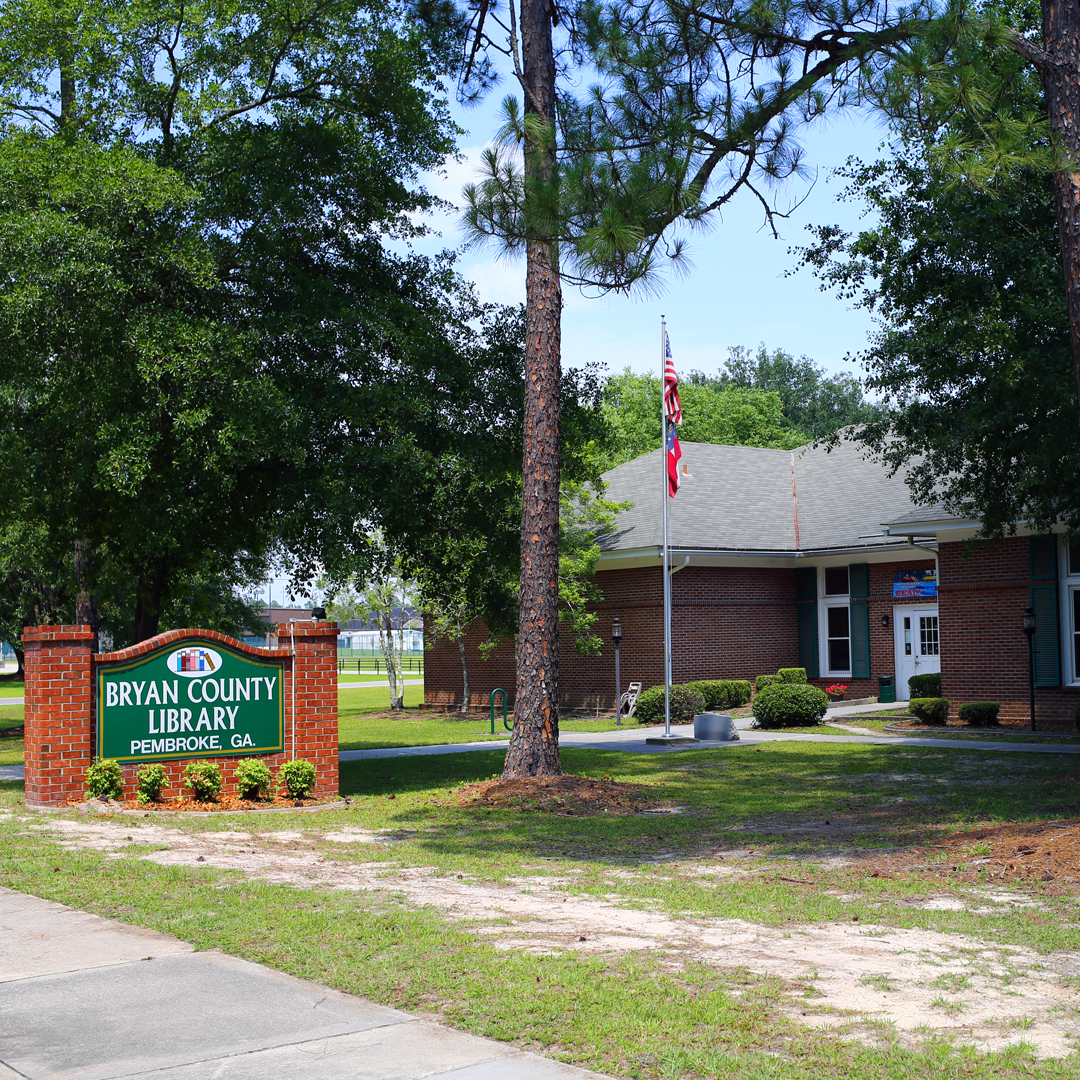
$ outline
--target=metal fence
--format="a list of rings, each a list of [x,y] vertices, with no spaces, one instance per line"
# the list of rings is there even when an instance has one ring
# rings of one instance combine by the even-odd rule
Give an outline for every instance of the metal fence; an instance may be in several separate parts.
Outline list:
[[[385,673],[386,669],[385,660],[379,657],[364,656],[352,658],[346,658],[339,654],[338,663],[338,669],[339,673],[355,671],[358,675],[365,672]],[[415,657],[406,656],[401,659],[403,671],[407,673],[413,672],[422,674],[424,669],[423,656]]]

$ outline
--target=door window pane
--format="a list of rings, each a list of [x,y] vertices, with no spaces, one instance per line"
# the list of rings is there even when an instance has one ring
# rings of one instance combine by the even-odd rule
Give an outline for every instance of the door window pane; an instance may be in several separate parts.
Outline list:
[[[905,616],[903,620],[904,638],[904,651],[906,656],[912,656],[912,637],[911,620],[910,616]]]
[[[827,567],[824,572],[825,588],[825,595],[830,596],[834,595],[841,596],[847,595],[849,591],[848,566],[843,566],[837,567]]]
[[[939,654],[938,616],[920,616],[920,643],[921,655],[928,656],[935,656]]]
[[[827,607],[827,651],[828,667],[830,671],[850,671],[850,645],[849,612],[846,606]]]
[[[1074,678],[1080,678],[1080,590],[1072,590],[1073,609],[1072,633],[1074,656]]]

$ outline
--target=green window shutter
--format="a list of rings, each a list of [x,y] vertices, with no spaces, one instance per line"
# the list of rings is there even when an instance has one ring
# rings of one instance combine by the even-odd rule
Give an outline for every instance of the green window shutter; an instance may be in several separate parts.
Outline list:
[[[851,646],[852,677],[868,678],[870,674],[869,606],[867,600],[851,600],[849,607]]]
[[[849,569],[849,590],[851,598],[868,598],[870,593],[869,586],[869,564],[850,564]]]
[[[1061,681],[1056,538],[1052,536],[1029,537],[1029,575],[1031,582],[1029,589],[1029,602],[1035,614],[1036,624],[1034,639],[1034,680],[1036,687],[1058,687]]]
[[[1052,580],[1056,581],[1058,576],[1056,538],[1050,535],[1029,537],[1029,579],[1034,580]]]
[[[813,567],[802,567],[797,569],[797,621],[799,666],[805,668],[808,678],[817,678],[819,674],[818,651],[817,578],[817,569]]]

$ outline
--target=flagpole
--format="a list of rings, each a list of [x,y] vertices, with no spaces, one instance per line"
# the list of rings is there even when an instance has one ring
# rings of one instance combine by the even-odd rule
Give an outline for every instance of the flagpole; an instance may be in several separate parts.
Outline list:
[[[661,389],[660,404],[662,420],[662,445],[661,462],[663,474],[662,496],[663,502],[663,616],[664,620],[665,738],[671,738],[670,714],[670,691],[672,671],[671,654],[671,580],[669,564],[669,518],[668,439],[668,420],[664,397],[666,370],[666,318],[661,314]]]

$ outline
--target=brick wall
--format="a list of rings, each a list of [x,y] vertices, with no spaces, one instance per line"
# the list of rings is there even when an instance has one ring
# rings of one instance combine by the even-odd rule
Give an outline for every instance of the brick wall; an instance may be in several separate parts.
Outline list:
[[[677,683],[703,678],[747,678],[797,663],[795,569],[692,567],[677,572],[672,579],[673,678]],[[618,616],[623,627],[620,661],[622,690],[633,680],[646,687],[663,682],[663,624],[662,569],[658,567],[605,571],[596,576],[605,599],[596,607],[603,647],[599,657],[582,657],[575,653],[571,634],[563,626],[560,638],[560,698],[564,708],[595,708],[599,697],[601,710],[614,707],[614,652],[610,637],[611,618]],[[480,660],[478,645],[486,639],[486,630],[479,624],[465,639],[473,705],[487,705],[492,688],[505,687],[513,700],[515,681],[512,643],[503,642],[491,660]],[[427,646],[425,661],[425,702],[430,706],[460,705],[462,689],[461,664],[457,643],[438,641]]]
[[[1023,609],[1029,604],[1029,559],[1027,538],[1017,537],[994,541],[941,543],[939,553],[939,602],[943,694],[955,707],[967,701],[998,701],[1002,717],[1029,717],[1028,642],[1021,629]],[[1071,725],[1073,708],[1080,699],[1080,687],[1047,688],[1036,688],[1036,723],[1052,729]]]
[[[750,678],[798,665],[795,568],[689,566],[672,577],[673,682],[679,683],[699,679]],[[618,616],[624,627],[620,661],[622,690],[631,681],[640,681],[644,688],[663,683],[662,569],[658,567],[605,571],[596,576],[605,599],[596,607],[604,649],[599,657],[577,657],[569,633],[563,628],[560,640],[560,697],[563,707],[595,709],[598,696],[601,710],[614,708],[614,656],[609,634],[613,616]],[[895,571],[912,567],[911,561],[870,564],[869,618],[870,622],[871,678],[843,678],[851,697],[877,695],[879,676],[895,675],[892,589]],[[488,704],[493,687],[505,688],[513,701],[515,678],[512,644],[503,642],[491,660],[481,660],[477,647],[488,637],[479,623],[465,640],[470,674],[470,696],[474,706]],[[462,691],[461,661],[457,643],[431,640],[426,633],[425,703],[430,706],[460,706]],[[838,679],[830,675],[811,681],[822,688]],[[890,626],[882,627],[882,615],[890,615]]]
[[[254,648],[219,633],[191,629],[166,632],[129,649],[103,654],[92,654],[93,635],[87,626],[43,626],[28,628],[22,636],[26,652],[26,800],[29,805],[53,805],[85,796],[85,773],[95,753],[94,685],[99,664],[132,660],[164,647],[176,647],[191,639],[224,644],[256,658],[284,659],[285,753],[261,756],[273,771],[293,756],[311,761],[317,767],[317,797],[330,798],[338,794],[336,623],[295,626],[295,662],[286,630],[281,633],[281,647],[268,650]],[[225,792],[236,792],[235,767],[243,758],[194,755],[185,759],[161,762],[169,776],[165,797],[181,793],[182,771],[190,760],[212,760],[222,767]],[[134,798],[137,763],[123,764],[125,798]],[[296,679],[295,714],[292,707],[294,662]]]
[[[88,626],[58,625],[27,628],[21,637],[25,651],[25,795],[28,805],[48,805],[58,803],[85,789],[85,770],[93,758],[92,689],[93,683],[92,666],[93,633]]]

